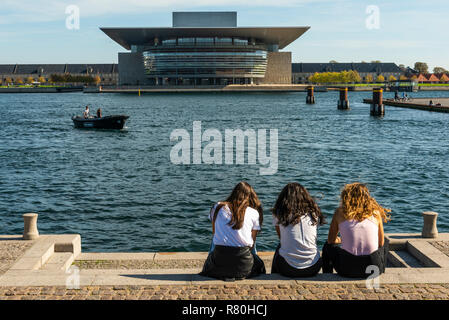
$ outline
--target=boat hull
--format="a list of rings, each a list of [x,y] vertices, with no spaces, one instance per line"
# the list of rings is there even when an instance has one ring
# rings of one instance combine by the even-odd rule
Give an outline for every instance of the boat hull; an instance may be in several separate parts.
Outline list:
[[[84,128],[107,129],[123,129],[125,123],[129,116],[121,115],[113,115],[111,116],[107,116],[99,118],[90,118],[86,119],[81,117],[72,117],[75,128]]]

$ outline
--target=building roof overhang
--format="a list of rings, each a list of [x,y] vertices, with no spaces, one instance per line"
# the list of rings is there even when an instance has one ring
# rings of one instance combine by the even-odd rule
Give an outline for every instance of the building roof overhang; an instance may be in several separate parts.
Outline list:
[[[178,27],[148,28],[99,28],[108,36],[127,50],[131,50],[131,45],[145,45],[149,43],[156,37],[160,39],[165,39],[175,37],[231,37],[254,38],[267,44],[277,44],[281,50],[294,41],[307,31],[310,27],[307,26],[303,27],[221,27],[201,28],[197,27],[193,28]]]

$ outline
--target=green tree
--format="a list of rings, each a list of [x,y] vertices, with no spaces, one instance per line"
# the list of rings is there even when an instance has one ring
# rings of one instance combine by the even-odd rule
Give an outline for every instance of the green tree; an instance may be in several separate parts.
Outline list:
[[[418,71],[420,73],[428,73],[428,67],[427,63],[423,62],[415,62],[414,67],[414,69]]]
[[[371,63],[381,63],[381,61],[379,60],[375,60],[371,61]]]
[[[446,73],[449,72],[445,69],[441,67],[434,67],[433,72],[434,73],[439,74]]]

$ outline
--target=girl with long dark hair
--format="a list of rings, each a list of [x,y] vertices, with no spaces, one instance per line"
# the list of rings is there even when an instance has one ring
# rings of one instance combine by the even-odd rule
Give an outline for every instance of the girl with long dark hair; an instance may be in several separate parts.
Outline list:
[[[275,228],[280,240],[280,242],[274,256],[272,266],[272,273],[279,273],[288,277],[307,277],[316,275],[322,267],[322,260],[317,245],[317,227],[325,223],[321,210],[306,188],[298,183],[288,183],[280,193],[273,209],[273,216]]]
[[[200,274],[206,276],[226,280],[238,280],[255,276],[266,272],[263,261],[257,255],[255,248],[255,243],[258,232],[260,231],[263,220],[263,211],[261,203],[253,188],[246,182],[240,182],[235,187],[227,199],[214,205],[209,214],[209,218],[212,222],[212,227],[213,237],[212,248]]]

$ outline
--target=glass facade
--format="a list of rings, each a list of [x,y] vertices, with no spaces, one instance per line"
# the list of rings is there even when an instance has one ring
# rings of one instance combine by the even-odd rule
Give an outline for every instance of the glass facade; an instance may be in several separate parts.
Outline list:
[[[149,79],[153,79],[155,84],[204,84],[253,83],[254,79],[264,78],[267,66],[267,48],[262,45],[248,45],[248,39],[211,37],[193,38],[180,38],[162,40],[161,44],[145,48],[143,52],[143,60],[146,74]]]

